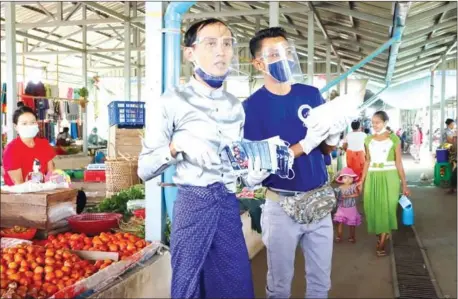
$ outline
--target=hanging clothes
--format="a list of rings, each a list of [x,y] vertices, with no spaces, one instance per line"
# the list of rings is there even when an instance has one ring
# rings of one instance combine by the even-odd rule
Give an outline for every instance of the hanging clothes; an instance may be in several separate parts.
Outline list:
[[[1,92],[2,90],[1,99],[1,108],[3,113],[6,113],[6,104],[7,106],[6,92],[7,84],[3,82]]]
[[[46,118],[46,113],[49,108],[49,106],[48,99],[42,98],[44,99],[35,99],[35,103],[37,115],[39,120],[45,120]]]
[[[70,125],[70,132],[72,139],[78,139],[78,127],[76,122],[71,122]]]
[[[73,97],[73,88],[68,88],[67,97],[67,99],[72,99]]]

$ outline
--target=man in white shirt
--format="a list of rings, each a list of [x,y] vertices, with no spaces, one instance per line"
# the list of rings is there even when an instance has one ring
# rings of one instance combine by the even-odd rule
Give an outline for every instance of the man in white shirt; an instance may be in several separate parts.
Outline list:
[[[359,121],[355,121],[351,123],[351,127],[353,131],[348,134],[345,139],[343,147],[346,151],[347,166],[353,170],[357,174],[359,178],[361,177],[365,162],[365,140],[367,136],[365,133],[360,130],[361,125]]]

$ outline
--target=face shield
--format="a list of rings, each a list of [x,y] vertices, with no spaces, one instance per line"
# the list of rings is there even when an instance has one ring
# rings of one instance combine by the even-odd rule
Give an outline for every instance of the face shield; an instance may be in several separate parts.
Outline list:
[[[229,78],[238,76],[241,74],[239,70],[238,56],[236,48],[236,38],[226,36],[220,37],[208,37],[199,37],[193,45],[193,62],[195,67],[194,71],[209,85],[216,88],[220,87],[225,80]]]
[[[297,53],[294,44],[291,42],[282,42],[264,49],[263,48],[262,55],[262,60],[266,63],[266,68],[265,72],[268,74],[278,82],[281,83],[288,83],[303,82],[303,76]]]

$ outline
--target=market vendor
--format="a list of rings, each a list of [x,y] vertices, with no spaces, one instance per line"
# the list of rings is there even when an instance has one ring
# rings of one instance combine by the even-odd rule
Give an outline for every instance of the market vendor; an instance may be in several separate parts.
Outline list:
[[[6,185],[10,186],[24,183],[30,178],[36,179],[41,177],[40,181],[43,182],[45,177],[48,172],[52,172],[55,168],[53,160],[56,155],[54,150],[49,143],[47,139],[37,137],[39,130],[37,121],[37,117],[34,111],[29,107],[20,105],[13,115],[13,120],[14,128],[19,136],[7,144],[3,153],[4,180]],[[79,191],[77,199],[77,212],[80,213],[83,209],[86,203],[86,197],[83,191]]]
[[[254,298],[254,294],[249,257],[243,234],[238,202],[236,198],[236,179],[227,156],[220,152],[224,146],[242,139],[244,120],[243,108],[239,99],[224,90],[223,82],[236,67],[233,63],[236,59],[236,40],[228,27],[221,20],[209,19],[193,24],[186,32],[184,38],[184,57],[194,65],[194,73],[189,82],[169,90],[158,99],[148,103],[145,135],[138,165],[138,175],[146,181],[158,176],[170,165],[177,164],[174,181],[178,187],[178,194],[174,205],[171,238],[172,281],[171,286],[172,298]],[[267,175],[261,171],[255,171],[251,168],[247,175],[242,178],[250,187],[259,184]]]
[[[72,144],[73,142],[73,140],[69,132],[69,128],[68,127],[64,127],[62,132],[58,134],[56,144],[60,146],[68,146]]]
[[[107,141],[103,139],[98,135],[98,131],[96,127],[94,127],[91,132],[91,133],[88,137],[88,142],[89,146],[96,147],[105,146],[107,145]]]

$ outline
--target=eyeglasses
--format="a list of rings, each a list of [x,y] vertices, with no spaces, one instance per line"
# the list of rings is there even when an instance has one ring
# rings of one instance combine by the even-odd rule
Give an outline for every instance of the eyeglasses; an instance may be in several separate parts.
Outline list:
[[[231,37],[201,37],[203,38],[198,38],[194,44],[192,45],[198,45],[196,44],[203,46],[205,50],[209,51],[213,51],[218,49],[222,49],[224,51],[232,51],[236,44],[236,39]]]

